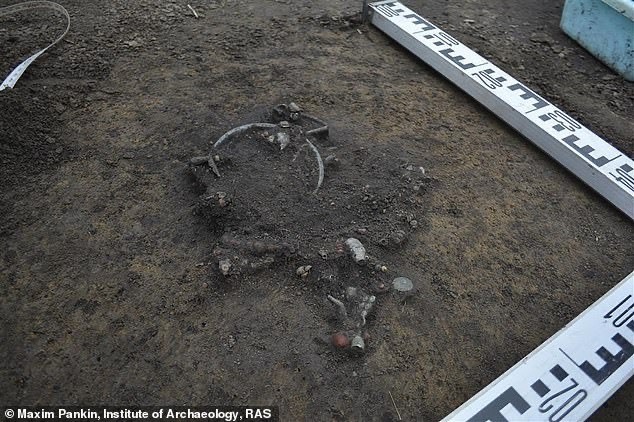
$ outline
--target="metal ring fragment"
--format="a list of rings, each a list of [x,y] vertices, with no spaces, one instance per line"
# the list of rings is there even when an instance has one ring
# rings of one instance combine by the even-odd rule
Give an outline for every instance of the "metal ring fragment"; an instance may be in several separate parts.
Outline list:
[[[318,163],[319,169],[319,174],[318,183],[316,188],[313,192],[313,194],[316,194],[323,182],[324,176],[324,165],[320,154],[317,148],[309,141],[311,140],[306,139],[306,141],[311,148],[315,154]]]
[[[278,127],[280,126],[276,124],[266,123],[252,123],[243,125],[230,130],[223,135],[214,143],[213,147],[217,148],[237,134],[244,132],[251,129],[270,129]],[[323,183],[324,177],[324,163],[318,150],[310,140],[305,139],[307,143],[314,152],[318,165],[319,173],[317,186],[313,193],[315,195]]]
[[[269,123],[249,123],[251,124],[246,124],[232,129],[227,132],[218,139],[214,144],[214,148],[216,148],[223,144],[226,141],[235,135],[251,129],[270,129],[278,127],[278,125]]]

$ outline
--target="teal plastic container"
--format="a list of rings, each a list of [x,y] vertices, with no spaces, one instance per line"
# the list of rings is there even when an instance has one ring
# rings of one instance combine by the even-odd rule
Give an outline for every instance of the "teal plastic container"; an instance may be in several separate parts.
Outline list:
[[[566,0],[562,14],[561,25],[562,30],[600,60],[629,81],[634,81],[634,0]]]

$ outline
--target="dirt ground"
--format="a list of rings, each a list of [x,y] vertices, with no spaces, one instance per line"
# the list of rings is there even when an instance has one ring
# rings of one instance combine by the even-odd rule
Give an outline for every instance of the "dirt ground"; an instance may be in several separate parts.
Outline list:
[[[0,91],[0,403],[31,405],[143,405],[278,404],[283,420],[398,420],[388,392],[392,394],[403,420],[437,420],[444,417],[566,324],[634,269],[634,229],[630,220],[480,105],[375,29],[354,23],[360,0],[189,1],[201,16],[196,20],[183,1],[115,0],[60,0],[73,17],[67,38],[37,61],[12,90]],[[281,205],[265,215],[276,229],[290,224],[300,252],[259,271],[222,276],[214,251],[224,240],[212,216],[200,212],[201,187],[187,162],[191,157],[209,154],[212,142],[229,129],[276,104],[293,101],[331,126],[329,145],[343,148],[336,172],[327,169],[322,196],[301,212],[338,207],[326,220],[304,219]],[[634,87],[602,65],[557,28],[563,1],[472,0],[451,2],[408,1],[404,2],[555,103],[631,157],[634,152]],[[364,356],[351,356],[329,345],[329,336],[337,330],[333,306],[325,297],[329,288],[344,287],[348,277],[388,281],[397,276],[411,277],[418,292],[403,303],[380,294],[367,326],[370,336]],[[352,205],[364,187],[382,199],[400,191],[409,164],[425,168],[424,187],[408,205],[418,224],[401,250],[381,248],[371,229],[385,230],[401,216],[375,218],[383,209],[369,206],[353,219],[342,205]],[[323,248],[368,223],[368,250],[383,259],[388,271],[343,272],[336,287],[319,277],[323,262],[308,239],[321,239]],[[62,27],[60,19],[38,14],[0,19],[0,68],[4,73]],[[634,384],[630,381],[591,418],[597,421],[625,420],[634,413]],[[308,180],[287,185],[296,206],[316,180],[316,170],[306,164]],[[296,266],[315,265],[307,279],[295,276]],[[257,215],[245,214],[244,227],[259,227]],[[230,226],[237,230],[243,226],[235,219]]]

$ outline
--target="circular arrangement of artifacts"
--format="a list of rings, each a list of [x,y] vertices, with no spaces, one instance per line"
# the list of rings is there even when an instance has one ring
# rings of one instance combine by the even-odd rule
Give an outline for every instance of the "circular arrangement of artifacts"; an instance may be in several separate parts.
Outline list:
[[[332,339],[336,347],[360,351],[365,350],[364,333],[368,315],[379,301],[377,296],[390,291],[395,274],[385,256],[406,246],[411,234],[420,228],[416,213],[421,209],[431,182],[422,167],[389,154],[379,145],[331,136],[328,125],[320,119],[305,113],[299,105],[292,103],[275,106],[257,121],[236,127],[219,138],[206,156],[192,157],[189,168],[202,189],[197,210],[208,221],[210,228],[222,236],[212,252],[219,272],[228,279],[247,276],[263,269],[278,268],[292,276],[318,281],[319,290],[329,299],[338,318],[338,334]]]

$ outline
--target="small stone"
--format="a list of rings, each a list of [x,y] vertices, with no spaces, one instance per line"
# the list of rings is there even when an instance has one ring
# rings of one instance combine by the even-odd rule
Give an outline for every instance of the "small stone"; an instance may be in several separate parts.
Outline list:
[[[324,165],[329,166],[339,164],[339,160],[335,155],[331,154],[332,155],[328,155],[324,160]]]
[[[406,237],[406,233],[402,230],[398,230],[390,234],[390,242],[394,245],[399,245],[403,243],[405,241]]]
[[[255,254],[260,255],[261,255],[267,252],[267,245],[263,242],[259,241],[255,241],[254,243],[253,241],[252,249]]]
[[[276,136],[276,142],[280,145],[280,149],[282,150],[286,148],[289,144],[290,142],[290,138],[288,134],[284,132],[278,132]]]
[[[221,160],[219,155],[214,155],[213,158],[215,162],[220,162],[220,160]]]
[[[131,152],[125,152],[122,156],[123,159],[133,159],[135,158],[135,154]]]
[[[142,44],[139,40],[135,39],[127,41],[125,41],[123,43],[129,47],[135,48],[141,46]]]
[[[412,228],[416,228],[418,225],[418,224],[417,220],[411,220],[409,223]]]
[[[304,278],[308,277],[309,273],[312,268],[312,266],[308,265],[304,266],[300,266],[296,271],[297,276]]]
[[[386,273],[388,270],[387,266],[383,265],[384,266],[381,266],[380,270],[382,271],[380,272]]]
[[[290,123],[287,121],[280,121],[279,124],[280,127],[284,128],[288,128],[290,127]]]
[[[536,32],[538,33],[533,33],[530,38],[531,41],[537,43],[541,43],[545,44],[550,45],[554,44],[554,40],[547,34],[543,32]]]
[[[345,293],[346,298],[350,299],[357,296],[359,292],[359,289],[355,287],[350,286],[346,288]]]
[[[335,281],[336,277],[335,278],[334,274],[330,274],[324,275],[322,274],[319,278],[319,280],[328,281],[326,282],[331,282]]]
[[[208,162],[208,157],[206,156],[198,156],[196,157],[192,157],[189,161],[190,164],[195,166],[205,164]]]
[[[224,192],[218,192],[216,193],[218,200],[218,205],[222,208],[226,207],[230,203],[230,199],[228,197],[227,199],[227,194]]]
[[[221,272],[223,275],[228,276],[232,265],[230,260],[229,259],[219,260],[219,268]]]
[[[398,277],[394,279],[392,284],[394,289],[399,292],[403,293],[407,293],[412,291],[413,289],[413,284],[411,280],[405,277]]]
[[[365,248],[359,240],[355,238],[350,238],[346,240],[345,244],[350,252],[353,259],[357,264],[361,265],[365,265],[367,260],[367,256]]]

